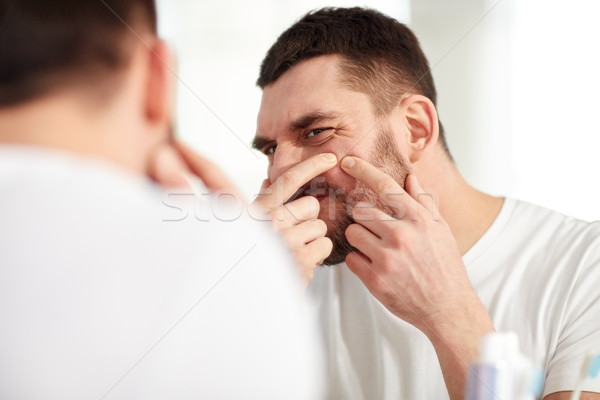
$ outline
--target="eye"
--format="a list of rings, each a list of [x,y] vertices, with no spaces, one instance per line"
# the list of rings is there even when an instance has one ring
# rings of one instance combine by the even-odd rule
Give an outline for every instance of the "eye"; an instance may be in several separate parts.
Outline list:
[[[318,135],[324,131],[325,131],[325,129],[319,128],[315,129],[314,129],[308,132],[306,136],[310,138]]]
[[[324,127],[322,128],[316,128],[306,131],[299,137],[298,144],[306,146],[320,146],[333,138],[334,138],[336,129],[332,127]]]
[[[268,156],[274,154],[277,146],[276,145],[272,145],[263,149],[263,153]]]

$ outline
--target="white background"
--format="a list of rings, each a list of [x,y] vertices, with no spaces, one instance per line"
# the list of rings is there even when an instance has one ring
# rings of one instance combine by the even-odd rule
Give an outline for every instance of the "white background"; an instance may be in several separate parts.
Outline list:
[[[249,197],[255,195],[266,172],[266,159],[248,148],[254,134],[261,92],[255,85],[261,60],[279,34],[309,10],[326,6],[370,6],[410,25],[417,34],[430,61],[438,90],[440,118],[446,129],[450,149],[461,171],[474,186],[493,194],[515,197],[541,204],[584,219],[600,219],[598,179],[600,134],[597,117],[600,106],[600,59],[597,42],[600,37],[600,25],[596,21],[600,11],[600,3],[592,0],[439,0],[351,1],[233,0],[159,0],[160,32],[175,49],[179,59],[178,130],[181,138],[218,163]]]

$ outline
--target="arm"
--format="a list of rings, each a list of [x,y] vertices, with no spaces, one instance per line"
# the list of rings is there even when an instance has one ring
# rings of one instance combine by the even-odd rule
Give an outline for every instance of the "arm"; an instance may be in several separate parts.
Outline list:
[[[365,161],[352,157],[346,157],[342,163],[342,168],[350,175],[368,185],[376,194],[382,202],[394,211],[391,216],[373,206],[358,204],[352,213],[356,223],[347,228],[346,235],[351,245],[360,251],[348,255],[346,262],[351,271],[355,273],[375,297],[395,315],[421,330],[432,343],[438,357],[450,398],[458,400],[463,398],[469,363],[477,357],[479,345],[483,336],[494,330],[490,317],[471,287],[459,250],[448,226],[426,196],[418,196],[423,192],[414,176],[408,176],[406,186],[407,192],[390,177]],[[354,160],[354,165],[347,164],[348,159]]]
[[[563,391],[565,392],[559,392],[553,393],[544,397],[544,400],[570,400],[573,392]],[[581,395],[580,400],[600,400],[600,393],[582,392]]]

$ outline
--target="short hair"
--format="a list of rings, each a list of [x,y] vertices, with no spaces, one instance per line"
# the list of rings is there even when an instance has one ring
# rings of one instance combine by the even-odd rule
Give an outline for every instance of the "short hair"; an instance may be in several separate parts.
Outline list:
[[[133,35],[128,28],[145,29],[156,34],[157,18],[155,0],[0,0],[0,107],[16,105],[34,99],[73,82],[90,83],[99,86],[113,73],[126,65],[130,58],[130,51]]]
[[[342,60],[340,64],[343,82],[351,89],[368,95],[378,116],[383,116],[392,110],[404,93],[422,94],[428,98],[436,105],[437,95],[429,64],[414,33],[404,24],[373,9],[355,8],[325,8],[310,12],[281,34],[267,53],[261,65],[257,85],[263,89],[300,62],[323,55],[332,54],[339,54]],[[444,149],[449,153],[441,123],[440,124],[440,141]]]

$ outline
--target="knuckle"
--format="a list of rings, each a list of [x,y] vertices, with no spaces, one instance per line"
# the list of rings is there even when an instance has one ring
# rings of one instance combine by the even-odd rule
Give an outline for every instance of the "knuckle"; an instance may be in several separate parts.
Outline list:
[[[401,232],[394,232],[394,233],[391,237],[391,242],[394,248],[398,249],[404,246],[404,240],[403,233]]]

